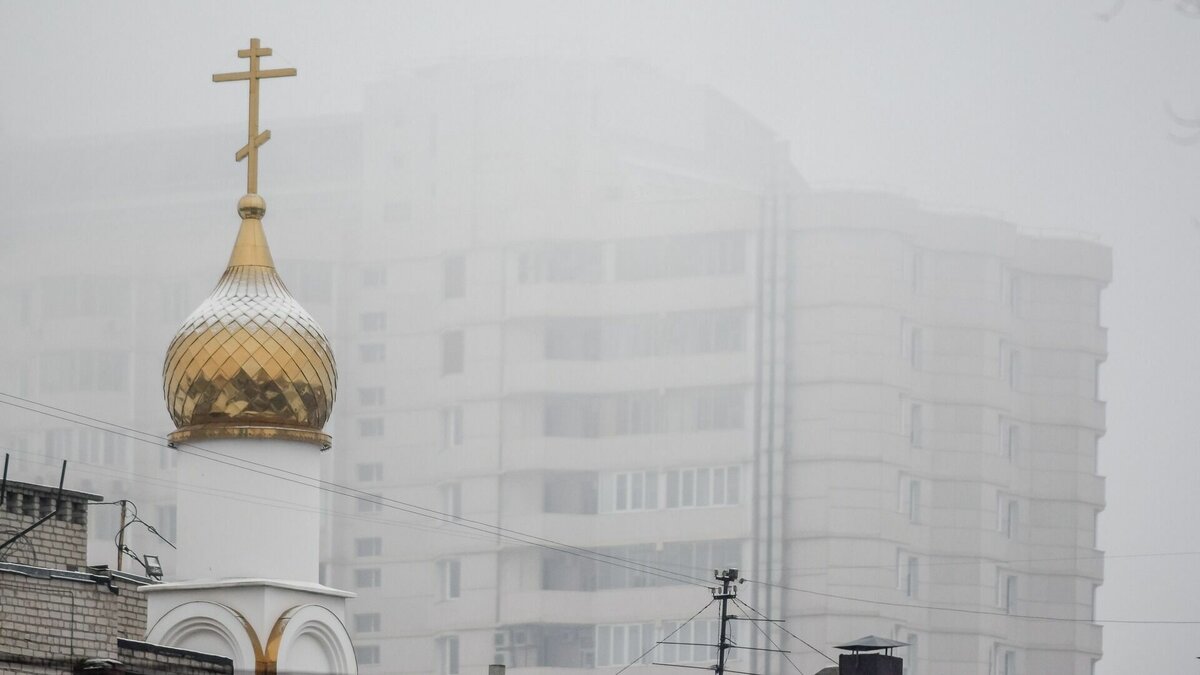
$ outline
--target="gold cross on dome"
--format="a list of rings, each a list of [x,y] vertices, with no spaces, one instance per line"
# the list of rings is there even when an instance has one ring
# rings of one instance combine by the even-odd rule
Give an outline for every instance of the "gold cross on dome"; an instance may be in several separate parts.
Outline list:
[[[247,194],[257,194],[258,148],[270,139],[270,130],[265,130],[259,134],[258,128],[259,104],[259,79],[296,76],[296,68],[259,70],[259,57],[272,56],[272,49],[260,47],[260,39],[253,37],[250,41],[250,48],[237,51],[239,58],[248,58],[250,62],[249,70],[245,72],[216,74],[212,76],[213,82],[223,82],[245,80],[249,80],[249,115],[247,144],[237,151],[234,161],[240,161],[248,158],[247,175]]]

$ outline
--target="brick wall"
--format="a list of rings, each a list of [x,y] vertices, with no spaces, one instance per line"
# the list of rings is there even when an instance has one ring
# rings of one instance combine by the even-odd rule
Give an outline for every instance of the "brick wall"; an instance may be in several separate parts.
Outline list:
[[[90,501],[99,501],[100,497],[79,492],[63,490],[62,507],[56,515],[0,553],[0,561],[58,569],[83,569],[87,564],[87,506]],[[5,541],[56,508],[57,488],[9,481],[5,489],[4,502],[0,509],[0,542]]]
[[[122,640],[118,645],[120,660],[126,672],[142,675],[231,675],[234,671],[231,658],[200,654],[142,642]]]
[[[2,565],[0,569],[0,672],[70,672],[69,665],[90,658],[116,659],[118,655],[117,638],[139,640],[145,633],[146,604],[144,595],[136,591],[139,583],[105,574],[93,574],[21,567],[17,565]],[[23,663],[32,670],[16,670]]]

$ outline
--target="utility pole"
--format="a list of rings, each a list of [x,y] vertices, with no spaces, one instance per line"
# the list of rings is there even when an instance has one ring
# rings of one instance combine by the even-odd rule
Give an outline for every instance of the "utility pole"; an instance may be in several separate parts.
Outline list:
[[[123,499],[120,502],[121,513],[120,511],[120,527],[118,535],[118,542],[117,546],[118,550],[117,567],[117,571],[122,571],[123,567],[123,562],[125,547],[125,533],[127,521],[127,501]]]
[[[714,570],[714,575],[717,580],[722,582],[721,590],[713,589],[713,598],[719,601],[720,623],[718,643],[718,657],[715,671],[717,675],[724,675],[727,651],[730,647],[728,628],[729,615],[727,610],[729,600],[735,598],[737,594],[736,586],[731,585],[739,580],[739,570],[735,568],[721,570]]]

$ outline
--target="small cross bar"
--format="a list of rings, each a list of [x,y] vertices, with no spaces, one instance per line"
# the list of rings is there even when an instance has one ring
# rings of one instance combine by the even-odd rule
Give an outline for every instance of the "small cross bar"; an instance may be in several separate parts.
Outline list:
[[[215,74],[212,76],[213,82],[221,82],[243,80],[249,80],[252,76],[258,79],[280,77],[295,76],[297,72],[295,68],[284,68],[280,69],[276,69],[249,71],[234,73]]]

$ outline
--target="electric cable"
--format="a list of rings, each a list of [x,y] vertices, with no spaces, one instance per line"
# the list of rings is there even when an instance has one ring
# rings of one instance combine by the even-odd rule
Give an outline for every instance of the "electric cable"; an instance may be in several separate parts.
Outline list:
[[[620,675],[637,663],[661,644],[681,630],[706,610],[713,605],[716,600],[714,598],[688,619],[664,637],[662,641],[657,641],[648,649],[634,659],[628,664],[615,673],[614,675]]]
[[[805,675],[802,670],[798,667],[782,647],[760,626],[755,622],[750,622],[756,630],[758,630],[766,639],[792,666],[801,675]],[[737,604],[743,607],[750,608],[735,597],[732,600]],[[754,610],[756,613],[760,613]]]
[[[746,583],[749,583],[823,597],[883,606],[951,612],[964,614],[1006,617],[1016,619],[1055,622],[1095,624],[1181,625],[1200,625],[1200,620],[1131,620],[1109,619],[1088,619],[1018,614],[1001,611],[994,611],[920,604],[883,601],[823,592],[760,581],[745,579]]]
[[[309,487],[313,487],[344,496],[376,503],[380,500],[394,504],[393,508],[406,512],[444,520],[448,517],[455,519],[455,523],[465,528],[464,522],[485,528],[486,533],[500,537],[503,532],[549,543],[559,547],[562,552],[571,553],[567,549],[572,549],[596,556],[634,564],[649,570],[663,573],[645,572],[657,576],[670,575],[693,579],[684,583],[703,586],[706,580],[699,577],[690,577],[671,570],[633,561],[556,541],[449,514],[410,503],[384,497],[354,488],[222,453],[190,443],[164,444],[161,438],[153,434],[43,403],[0,391],[0,396],[4,396],[76,417],[148,437],[140,438],[109,429],[66,418],[39,410],[0,400],[3,404],[107,432],[116,434],[161,447],[172,447],[176,450],[222,464],[286,480],[283,476],[256,470],[246,466],[241,466],[182,449],[183,446],[245,464],[297,477],[307,481],[315,481],[315,484],[298,483]],[[359,494],[350,494],[325,487],[329,486]],[[526,544],[537,545],[530,541],[521,541]],[[415,513],[412,508],[426,513]]]
[[[386,498],[360,490],[218,452],[189,443],[180,443],[173,446],[176,450],[206,460],[346,497],[377,504],[414,515],[430,518],[512,541],[572,555],[597,562],[603,562],[653,576],[707,588],[706,580],[696,577],[549,539],[477,521],[394,499]],[[173,447],[153,434],[3,392],[0,396],[5,396],[79,418],[75,419],[2,400],[1,404],[165,448]],[[221,460],[209,455],[227,458],[241,464]],[[304,480],[292,479],[280,474],[294,475]],[[89,420],[99,424],[91,424],[79,420]],[[138,435],[113,430],[122,429]],[[268,471],[252,468],[261,466]],[[182,446],[200,451],[185,450]]]
[[[512,541],[572,555],[673,581],[708,588],[707,580],[701,578],[537,536],[457,516],[429,508],[371,494],[364,491],[228,455],[188,443],[175,445],[177,451],[218,463],[346,497],[377,504],[410,514],[430,518]],[[1005,612],[884,601],[827,593],[745,578],[745,582],[829,598],[877,605],[1054,622],[1112,624],[1177,625],[1200,625],[1200,621],[1182,620],[1155,620],[1083,619],[1016,614]],[[1,404],[165,448],[173,447],[153,434],[0,391],[0,395],[80,418],[73,419],[0,399]],[[223,457],[249,465],[256,465],[279,473],[273,473],[221,460],[201,453]],[[304,481],[288,478],[281,473],[301,477]],[[140,436],[131,435],[114,429],[129,431]],[[84,422],[79,419],[92,421],[104,426]],[[179,446],[185,446],[199,451],[185,450]]]
[[[298,503],[212,487],[202,488],[183,484],[178,481],[149,476],[108,466],[76,461],[70,465],[79,473],[100,477],[121,477],[139,482],[169,487],[169,489],[210,496],[248,504],[263,505],[328,515],[335,518],[361,522],[388,525],[471,540],[493,542],[495,536],[477,534],[465,531],[450,530],[437,526],[363,515],[327,508],[311,508]],[[30,457],[29,461],[51,465],[57,463],[38,454],[9,448],[0,448],[0,450]],[[118,505],[122,500],[104,502],[97,502],[92,505]],[[78,469],[82,466],[100,470]]]
[[[783,622],[778,622],[777,625],[780,629],[832,663],[838,666],[838,662],[805,640],[783,626]],[[770,619],[753,607],[737,598],[734,598],[735,603],[765,619]],[[755,624],[757,627],[757,623],[750,622]]]

